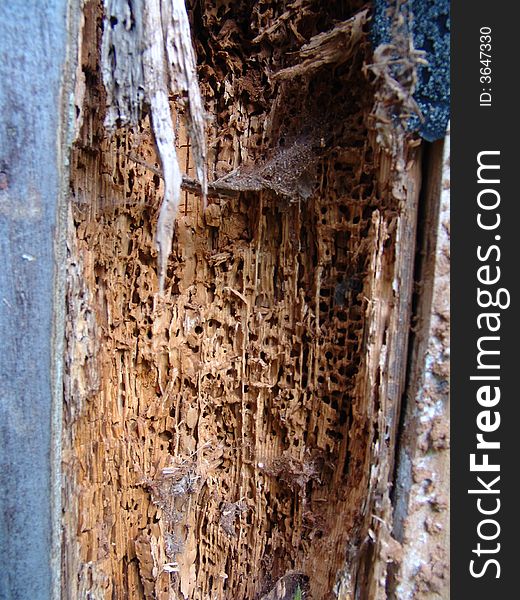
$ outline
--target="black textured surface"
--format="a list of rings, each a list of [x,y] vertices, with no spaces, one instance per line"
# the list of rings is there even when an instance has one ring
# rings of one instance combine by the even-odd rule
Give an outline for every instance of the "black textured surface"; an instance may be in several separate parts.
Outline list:
[[[411,131],[417,131],[425,140],[432,141],[444,137],[450,115],[450,0],[408,0],[401,4],[400,11],[411,15],[410,28],[415,48],[425,51],[428,65],[418,67],[417,76],[417,86],[413,97],[421,110],[423,121],[416,115],[409,120],[408,126]],[[391,14],[396,3],[389,0],[374,0],[374,16],[372,24],[372,41],[375,49],[379,44],[388,44],[394,42]]]

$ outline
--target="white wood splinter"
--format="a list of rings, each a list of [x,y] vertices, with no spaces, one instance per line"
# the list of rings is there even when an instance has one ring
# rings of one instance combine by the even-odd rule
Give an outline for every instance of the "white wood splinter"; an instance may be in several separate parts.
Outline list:
[[[179,94],[181,103],[187,106],[186,116],[188,132],[191,140],[197,178],[200,182],[204,208],[206,204],[207,188],[206,149],[204,126],[204,112],[196,74],[196,61],[191,39],[188,17],[183,0],[139,0],[131,5],[125,0],[104,0],[105,18],[102,48],[102,72],[107,95],[107,113],[105,124],[108,129],[113,131],[117,126],[138,124],[143,102],[149,106],[153,133],[161,164],[164,181],[164,196],[158,220],[155,242],[158,253],[158,273],[160,294],[164,291],[167,263],[170,252],[183,179],[178,163],[175,145],[176,141],[169,100],[170,93]]]

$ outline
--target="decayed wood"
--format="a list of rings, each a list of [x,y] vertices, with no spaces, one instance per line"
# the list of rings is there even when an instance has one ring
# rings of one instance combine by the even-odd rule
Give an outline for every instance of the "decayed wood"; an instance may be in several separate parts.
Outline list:
[[[270,592],[261,598],[261,600],[302,600],[302,598],[307,597],[307,580],[302,574],[296,573],[287,573],[277,581]]]
[[[145,88],[150,105],[151,121],[154,137],[161,163],[165,183],[164,188],[164,196],[157,224],[156,241],[158,253],[159,289],[163,292],[166,268],[172,242],[175,220],[180,201],[182,178],[178,162],[175,144],[176,140],[169,101],[168,73],[166,69],[164,53],[164,38],[161,19],[161,6],[159,0],[151,0],[145,8],[143,16],[143,40],[146,45],[143,51],[143,65]]]
[[[430,150],[427,179],[425,188],[422,244],[417,316],[414,326],[414,340],[403,429],[401,436],[394,511],[394,534],[403,546],[402,559],[393,571],[391,584],[396,597],[405,600],[420,599],[437,600],[449,597],[449,394],[449,337],[450,329],[449,306],[449,207],[450,181],[449,134],[443,143],[438,141]]]
[[[108,136],[95,101],[104,93],[97,60],[99,11],[95,0],[86,3],[82,63],[90,78],[85,94],[83,121],[73,158],[69,259],[69,314],[66,407],[64,528],[68,535],[63,593],[66,598],[259,598],[290,597],[301,583],[302,598],[386,598],[387,566],[401,564],[401,544],[394,536],[391,496],[401,397],[404,391],[410,317],[421,158],[421,146],[401,129],[389,145],[379,118],[385,90],[371,86],[362,67],[373,59],[365,35],[360,33],[347,62],[323,60],[304,74],[267,86],[271,75],[290,67],[287,58],[314,41],[317,52],[337,24],[357,22],[361,2],[339,7],[302,1],[286,6],[271,2],[192,6],[193,38],[199,56],[200,84],[210,121],[208,140],[211,188],[216,193],[206,211],[190,189],[194,166],[188,130],[175,130],[175,152],[186,177],[166,268],[156,270],[154,236],[165,184],[159,174],[152,132],[154,113]],[[160,84],[163,112],[167,117],[164,80]],[[386,97],[389,102],[407,101],[405,93]],[[163,296],[156,295],[160,278],[165,282]],[[297,87],[305,79],[306,94]]]
[[[297,52],[295,56],[299,63],[281,70],[274,75],[274,80],[290,79],[299,76],[307,76],[329,64],[343,64],[349,60],[363,36],[368,17],[368,10],[363,10],[350,19],[336,26],[330,31],[315,35]]]
[[[211,197],[220,196],[225,198],[229,196],[236,197],[240,190],[234,188],[236,187],[219,180],[218,180],[208,184],[207,195]],[[184,174],[182,176],[181,189],[199,195],[203,195],[202,185],[196,180]],[[126,158],[140,165],[158,176],[158,177],[163,178],[163,174],[161,170],[151,165],[133,154],[127,154]]]
[[[111,131],[118,125],[136,125],[141,115],[143,102],[147,103],[150,109],[152,129],[161,164],[164,181],[164,197],[157,225],[156,242],[158,252],[159,288],[163,292],[166,267],[171,249],[175,220],[180,201],[182,177],[177,158],[175,133],[169,101],[170,90],[185,96],[188,112],[187,122],[198,176],[205,206],[207,193],[206,147],[204,125],[204,114],[195,69],[195,60],[184,0],[161,0],[139,1],[132,5],[126,0],[105,0],[105,22],[102,49],[102,70],[107,97],[108,107],[105,123]]]

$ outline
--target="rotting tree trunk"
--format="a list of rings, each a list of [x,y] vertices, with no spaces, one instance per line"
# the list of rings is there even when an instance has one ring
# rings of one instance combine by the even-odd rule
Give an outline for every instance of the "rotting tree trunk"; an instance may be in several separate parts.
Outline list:
[[[374,61],[367,35],[367,13],[361,2],[281,2],[191,3],[189,12],[207,120],[209,191],[220,181],[205,212],[199,195],[184,191],[161,295],[154,236],[164,188],[148,116],[109,135],[104,128],[106,96],[101,77],[102,5],[96,0],[85,1],[77,95],[78,135],[72,156],[64,439],[63,598],[293,599],[299,586],[307,598],[387,598],[387,566],[400,564],[403,548],[392,535],[392,491],[410,331],[422,145],[403,130],[390,131],[379,118],[386,101],[364,67]],[[172,98],[181,170],[194,177],[190,143]],[[392,585],[397,589],[401,570],[394,568]],[[424,597],[447,597],[428,589]]]

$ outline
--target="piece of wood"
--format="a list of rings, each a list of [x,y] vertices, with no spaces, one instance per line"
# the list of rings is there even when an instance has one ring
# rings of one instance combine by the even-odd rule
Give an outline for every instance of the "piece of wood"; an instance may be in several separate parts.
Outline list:
[[[72,160],[67,345],[64,446],[64,596],[73,600],[89,594],[102,598],[251,599],[296,594],[295,577],[305,583],[302,596],[315,599],[386,598],[389,565],[399,565],[404,551],[393,529],[392,490],[410,331],[419,197],[422,180],[422,147],[403,127],[382,123],[383,109],[396,112],[408,101],[407,89],[374,88],[362,68],[373,58],[365,34],[360,31],[347,62],[324,61],[299,76],[268,86],[272,73],[280,72],[305,44],[359,15],[360,1],[340,7],[297,1],[286,7],[276,1],[255,4],[190,5],[193,39],[198,53],[200,85],[209,119],[208,146],[210,180],[235,192],[227,197],[217,195],[204,212],[199,198],[184,188],[160,297],[154,238],[163,192],[151,124],[147,117],[108,135],[98,103],[104,94],[98,57],[100,12],[97,1],[86,1],[81,67],[89,81],[81,108],[83,120]],[[181,171],[191,178],[195,170],[188,130],[179,126],[174,140]],[[180,108],[171,97],[172,115]]]
[[[450,237],[449,216],[450,194],[450,139],[448,134],[445,141],[436,142],[430,149],[421,223],[421,253],[417,298],[417,309],[412,338],[413,342],[398,460],[394,506],[394,535],[403,546],[402,560],[392,572],[391,585],[397,598],[405,600],[420,599],[437,600],[449,597],[449,534],[450,530],[449,511],[449,449],[450,445],[449,354],[450,317],[449,312],[450,267]]]
[[[0,211],[0,239],[2,268],[0,272],[0,338],[3,344],[0,356],[1,398],[0,449],[0,552],[2,559],[0,578],[0,597],[12,599],[35,598],[59,598],[61,547],[61,463],[62,358],[63,348],[65,253],[63,214],[68,183],[67,161],[71,124],[69,116],[75,53],[73,39],[79,20],[77,5],[63,0],[35,4],[15,0],[0,3]]]
[[[182,177],[178,163],[176,148],[176,136],[169,101],[169,94],[173,92],[180,95],[181,103],[187,106],[186,121],[204,206],[208,192],[206,156],[205,120],[195,67],[195,59],[186,9],[183,0],[150,0],[146,2],[139,1],[132,5],[125,0],[105,0],[104,5],[104,23],[102,45],[101,68],[107,101],[106,127],[112,132],[117,126],[137,124],[145,104],[149,107],[153,136],[160,160],[164,182],[164,196],[157,224],[156,243],[158,252],[159,288],[163,292],[167,265],[181,193]]]

